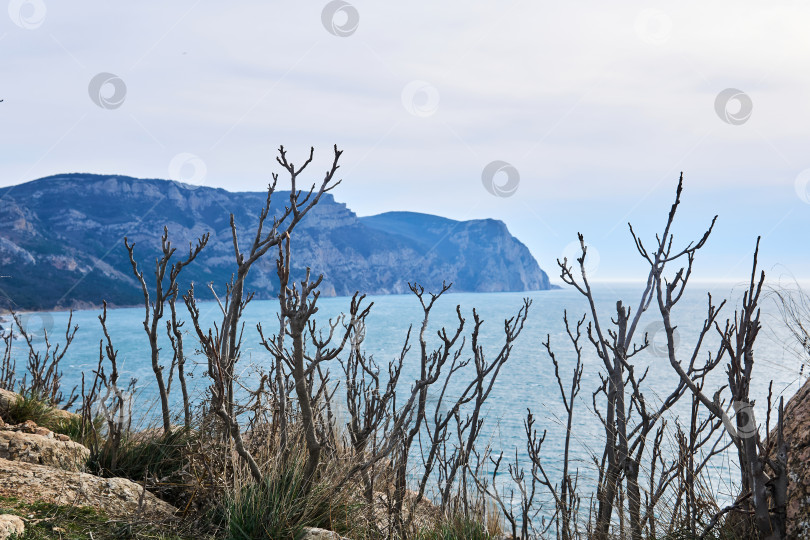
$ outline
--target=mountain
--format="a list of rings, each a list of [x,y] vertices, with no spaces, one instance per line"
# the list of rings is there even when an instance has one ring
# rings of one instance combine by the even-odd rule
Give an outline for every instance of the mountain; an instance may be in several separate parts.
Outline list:
[[[135,305],[142,302],[142,293],[133,275],[123,240],[124,236],[135,242],[135,255],[149,284],[164,224],[179,256],[188,251],[188,243],[209,231],[212,239],[195,262],[182,271],[181,290],[194,280],[203,299],[210,296],[205,285],[212,281],[220,291],[235,269],[229,215],[233,212],[241,246],[246,244],[254,230],[267,192],[234,192],[164,180],[74,173],[48,177],[0,190],[0,296],[0,305],[17,309],[45,309],[95,306],[105,299],[113,306]],[[453,283],[453,291],[522,291],[550,289],[548,278],[525,246],[512,236],[503,222],[491,220],[456,221],[426,214],[394,212],[361,218],[327,193],[296,228],[292,238],[292,276],[300,279],[308,265],[315,275],[323,273],[322,295],[350,295],[357,290],[371,294],[404,293],[410,280],[434,290],[444,280]],[[248,289],[256,291],[256,298],[271,298],[277,294],[273,251],[253,266],[248,277]],[[290,192],[276,192],[272,198],[271,213],[279,212]]]

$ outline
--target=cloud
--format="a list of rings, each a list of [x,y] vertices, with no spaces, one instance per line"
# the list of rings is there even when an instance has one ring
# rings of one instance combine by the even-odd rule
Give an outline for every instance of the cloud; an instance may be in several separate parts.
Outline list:
[[[356,31],[343,38],[329,33],[322,23],[323,3],[240,2],[237,6],[201,0],[108,5],[84,1],[65,4],[45,0],[46,16],[36,28],[22,28],[9,17],[0,22],[0,60],[4,159],[0,166],[0,186],[61,172],[84,171],[168,178],[171,160],[180,153],[194,154],[206,164],[206,184],[234,189],[261,189],[273,169],[273,152],[280,143],[301,154],[312,144],[324,151],[335,142],[345,149],[344,184],[336,195],[361,215],[399,209],[438,213],[453,218],[500,217],[525,241],[546,268],[576,227],[613,230],[614,223],[666,211],[666,203],[652,208],[649,201],[669,198],[679,171],[686,170],[689,190],[699,198],[734,191],[737,202],[731,216],[748,215],[754,233],[766,234],[786,214],[780,234],[800,240],[786,222],[807,228],[810,210],[794,193],[795,176],[810,166],[807,156],[810,77],[804,25],[810,6],[764,4],[760,2],[603,3],[461,2],[387,4],[353,1],[360,19]],[[520,173],[521,185],[509,200],[492,196],[481,187],[481,170],[495,159],[511,163]],[[715,96],[726,88],[738,88],[750,96],[754,111],[743,125],[726,125],[714,111]],[[97,106],[87,93],[91,79],[101,72],[117,75],[126,85],[125,101],[113,110]],[[424,81],[436,90],[437,104],[429,115],[410,115],[401,94],[413,81]],[[619,276],[623,270],[600,246],[602,274]],[[763,212],[761,193],[770,192],[775,206]],[[806,273],[809,261],[782,253]],[[751,238],[731,235],[728,241],[745,247]],[[717,261],[716,273],[731,262]]]

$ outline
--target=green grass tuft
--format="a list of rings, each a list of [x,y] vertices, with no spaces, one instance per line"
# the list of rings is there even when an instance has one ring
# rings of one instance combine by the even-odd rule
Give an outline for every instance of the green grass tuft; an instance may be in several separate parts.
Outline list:
[[[185,460],[185,449],[192,436],[190,431],[180,428],[165,435],[161,432],[131,434],[125,437],[115,455],[109,452],[101,452],[97,460],[89,465],[96,474],[106,476],[118,476],[138,480],[150,477],[167,478],[183,467]]]
[[[136,482],[145,482],[147,488],[160,498],[172,504],[182,506],[186,498],[184,471],[188,463],[187,448],[195,436],[195,431],[183,428],[178,428],[168,434],[163,435],[162,430],[151,430],[126,436],[115,453],[103,446],[98,455],[92,456],[88,464],[88,471],[99,476],[127,478]]]
[[[449,517],[433,529],[425,529],[421,530],[415,535],[414,540],[489,540],[495,538],[487,531],[487,527],[478,520],[458,514]]]
[[[21,395],[18,399],[9,405],[3,412],[3,417],[8,424],[18,424],[30,420],[34,422],[39,426],[45,427],[49,429],[59,423],[59,418],[54,412],[53,408],[46,402],[33,395]]]
[[[58,413],[47,401],[30,394],[23,394],[3,412],[3,419],[10,424],[19,424],[29,420],[55,433],[69,436],[72,440],[88,446],[88,440],[93,430],[86,430],[90,432],[83,437],[81,427],[81,417],[74,415],[67,417]],[[97,431],[101,430],[103,423],[103,419],[99,417],[93,421]]]
[[[229,540],[251,540],[266,539],[293,540],[299,537],[305,527],[316,527],[334,531],[341,535],[356,538],[364,538],[361,515],[363,506],[350,498],[345,492],[333,494],[329,481],[316,482],[308,492],[305,488],[303,474],[303,463],[293,457],[287,467],[277,467],[262,485],[250,484],[237,491],[224,503],[223,516],[225,537]]]

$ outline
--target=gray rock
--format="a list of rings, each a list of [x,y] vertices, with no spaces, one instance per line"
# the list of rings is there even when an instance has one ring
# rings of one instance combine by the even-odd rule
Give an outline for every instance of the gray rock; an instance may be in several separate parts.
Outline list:
[[[784,436],[788,446],[787,467],[788,472],[787,515],[787,538],[810,538],[810,380],[805,382],[796,394],[786,402],[784,412]],[[774,452],[777,433],[775,429],[771,436]]]
[[[334,532],[323,529],[315,528],[304,528],[304,533],[299,540],[348,540]]]
[[[0,540],[5,540],[13,535],[22,536],[25,529],[24,522],[20,517],[9,514],[0,514]]]
[[[141,486],[129,480],[121,478],[103,478],[80,472],[70,471],[24,462],[10,461],[0,458],[0,496],[15,497],[28,503],[39,502],[47,502],[59,505],[73,505],[91,507],[106,514],[111,518],[127,518],[140,514],[151,519],[172,519],[176,511],[174,507],[143,490]]]
[[[89,457],[89,450],[82,445],[69,440],[65,441],[55,438],[50,431],[48,435],[18,431],[10,431],[5,428],[0,433],[0,458],[12,461],[18,461],[54,467],[71,471],[81,470]]]

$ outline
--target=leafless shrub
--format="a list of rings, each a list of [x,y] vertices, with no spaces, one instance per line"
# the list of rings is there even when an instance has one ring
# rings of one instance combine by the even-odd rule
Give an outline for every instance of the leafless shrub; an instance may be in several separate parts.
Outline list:
[[[44,345],[44,351],[39,350],[35,343],[35,337],[26,328],[20,315],[14,312],[10,313],[28,349],[26,371],[23,377],[19,382],[19,393],[32,396],[52,406],[67,409],[71,407],[78,397],[74,387],[66,400],[61,391],[61,383],[62,373],[59,366],[74,339],[78,326],[72,326],[73,312],[71,309],[66,327],[64,344],[58,343],[52,344],[47,328],[42,328],[42,335],[36,338],[41,338]],[[12,352],[8,350],[9,359]]]
[[[577,358],[569,391],[564,387],[555,355],[548,340],[544,345],[553,362],[559,390],[568,416],[563,456],[552,458],[541,456],[546,433],[536,426],[537,421],[530,410],[525,423],[529,470],[525,470],[518,455],[506,466],[513,488],[495,480],[503,467],[504,454],[475,453],[475,483],[498,503],[514,535],[524,538],[549,533],[552,522],[533,523],[541,504],[537,491],[542,486],[554,503],[553,524],[557,537],[565,539],[587,536],[604,540],[628,530],[633,540],[657,536],[662,526],[669,534],[688,529],[695,537],[717,524],[719,517],[735,509],[723,509],[700,494],[701,476],[712,459],[725,452],[729,445],[720,428],[731,425],[716,394],[713,401],[703,395],[706,378],[727,354],[731,359],[728,372],[733,401],[753,412],[748,393],[753,362],[752,348],[759,327],[757,305],[762,281],[756,286],[752,275],[751,285],[743,300],[744,310],[721,330],[717,320],[721,308],[710,301],[707,316],[693,348],[678,347],[678,339],[669,313],[682,297],[697,251],[703,248],[713,228],[714,220],[700,239],[679,250],[673,249],[672,228],[683,188],[682,176],[662,233],[656,236],[655,249],[649,252],[631,226],[630,231],[639,254],[650,264],[647,282],[634,312],[617,301],[614,318],[607,325],[600,316],[586,269],[587,246],[580,234],[581,254],[573,267],[566,260],[558,261],[563,281],[577,290],[588,302],[589,310],[573,331],[566,314],[563,321]],[[580,338],[586,335],[605,371],[592,397],[593,409],[604,429],[604,447],[601,457],[593,456],[599,475],[587,527],[581,529],[578,474],[569,472],[569,451],[574,402],[579,390],[582,365]],[[758,519],[760,531],[784,531],[784,444],[777,429],[776,451],[768,455],[759,439],[731,438],[738,448],[744,476],[743,486],[751,486],[752,494],[741,498],[741,509],[749,498],[761,514]],[[652,400],[645,393],[645,381],[650,369],[637,373],[634,357],[651,345],[647,334],[634,340],[641,317],[656,299],[667,341],[665,354],[680,376],[669,392]],[[691,402],[689,425],[685,430],[675,418],[669,432],[666,415],[688,391]],[[701,360],[704,343],[715,328],[721,341],[718,351]],[[545,469],[547,461],[561,463],[562,477],[554,481]],[[490,483],[480,477],[487,457],[495,469]],[[666,268],[685,260],[670,283],[664,276]],[[711,406],[708,417],[700,412],[701,405]],[[672,441],[674,452],[665,450],[664,441]],[[737,414],[737,422],[745,422],[746,414]],[[768,467],[772,475],[761,472]]]
[[[217,414],[225,424],[239,456],[247,463],[256,482],[262,482],[262,472],[249,450],[245,447],[235,407],[235,367],[239,359],[244,326],[241,320],[245,308],[252,299],[253,295],[244,291],[245,280],[252,265],[275,246],[279,246],[284,238],[288,238],[294,228],[319,201],[323,194],[333,189],[340,182],[333,179],[342,153],[334,146],[334,157],[331,168],[327,171],[317,191],[315,184],[306,194],[297,188],[298,177],[313,160],[314,148],[302,166],[296,168],[287,158],[286,152],[282,145],[277,162],[289,173],[291,184],[289,201],[281,215],[273,217],[272,226],[268,232],[264,228],[270,213],[271,199],[276,189],[278,175],[273,172],[273,180],[268,189],[266,201],[260,213],[253,240],[245,253],[240,249],[234,217],[231,213],[230,222],[234,252],[237,267],[231,281],[227,286],[223,302],[218,298],[223,317],[221,323],[207,330],[202,327],[193,286],[184,297],[195,330],[208,363],[207,375],[211,378],[211,410]],[[305,296],[317,286],[318,280],[315,285],[301,285],[308,290],[303,297],[303,304],[293,307],[303,310],[297,322],[303,322],[302,335],[310,315]],[[317,456],[318,440],[308,439],[311,456]],[[296,380],[296,384],[304,385],[300,394],[306,393],[305,382]],[[309,407],[309,400],[302,400],[298,406]]]
[[[99,361],[90,387],[85,390],[83,376],[83,399],[81,432],[82,438],[89,446],[91,453],[91,459],[98,463],[105,463],[111,470],[115,470],[122,441],[131,428],[132,410],[132,392],[136,383],[135,378],[123,389],[118,386],[119,376],[117,357],[118,352],[115,348],[107,328],[107,305],[104,301],[102,313],[98,318],[105,338],[99,342]],[[96,415],[102,417],[106,425],[106,429],[103,435],[96,430]],[[109,371],[104,370],[109,362]]]
[[[526,540],[547,533],[551,523],[537,522],[537,516],[542,509],[542,505],[537,505],[537,463],[532,461],[528,480],[524,468],[519,458],[516,447],[514,460],[507,463],[506,467],[511,483],[507,485],[498,482],[498,476],[502,473],[503,451],[495,458],[487,449],[481,455],[475,453],[476,461],[473,478],[481,492],[494,500],[508,524],[512,538]],[[533,445],[539,452],[545,437],[545,433],[540,437],[529,427],[527,445]],[[486,479],[483,474],[487,467],[487,460],[492,463],[491,480]]]
[[[465,506],[473,497],[467,486],[470,480],[468,474],[470,457],[474,451],[483,426],[484,406],[504,365],[508,361],[515,341],[523,329],[531,302],[526,298],[516,316],[504,321],[504,344],[496,356],[489,362],[479,341],[480,333],[483,322],[477,311],[473,310],[474,323],[470,339],[472,358],[459,362],[455,356],[439,390],[439,395],[427,424],[427,456],[419,485],[419,496],[423,497],[435,463],[438,469],[438,488],[442,510],[447,511],[452,501],[458,501],[456,506],[465,514],[471,509]],[[466,384],[456,398],[448,399],[448,391],[451,380],[467,374],[462,371],[469,365],[475,370],[469,374]],[[453,437],[452,446],[448,451],[447,446]],[[449,407],[444,413],[445,401]]]
[[[806,363],[810,362],[810,297],[797,281],[790,285],[782,285],[780,281],[779,285],[769,287],[767,294],[774,302],[779,310],[783,327],[787,328],[797,345],[796,353]]]
[[[8,330],[0,334],[0,339],[2,339],[2,357],[0,357],[0,388],[11,391],[14,390],[16,379],[16,361],[13,354],[13,344],[16,337],[14,333],[14,327],[12,324]]]
[[[649,486],[645,498],[645,521],[649,536],[654,537],[666,525],[666,532],[671,535],[677,530],[685,530],[695,537],[719,510],[715,501],[716,497],[705,484],[704,475],[706,467],[718,456],[723,454],[731,444],[723,435],[722,422],[712,417],[700,414],[700,402],[695,396],[691,396],[689,430],[685,432],[679,421],[675,418],[675,451],[666,454],[662,439],[667,432],[667,423],[663,422],[656,433],[649,474]],[[663,505],[667,510],[669,525],[659,509],[656,516],[656,508],[665,495],[669,495]],[[706,380],[701,378],[695,382],[702,388]]]
[[[761,326],[759,302],[765,278],[763,271],[757,279],[758,238],[748,290],[744,293],[741,309],[721,327],[712,315],[714,311],[709,299],[709,317],[704,328],[706,332],[712,323],[720,338],[721,343],[715,362],[725,355],[729,358],[726,370],[731,402],[736,414],[732,423],[721,400],[722,387],[710,398],[695,383],[676,357],[672,343],[674,330],[670,317],[671,308],[680,296],[690,272],[679,271],[671,282],[659,282],[657,293],[658,302],[667,335],[670,363],[683,381],[712,415],[723,422],[737,450],[740,466],[743,503],[741,507],[752,514],[756,530],[763,538],[782,539],[786,535],[787,461],[787,446],[782,436],[782,423],[783,403],[779,405],[777,427],[777,442],[770,446],[770,395],[765,441],[754,417],[754,401],[749,394],[754,363],[754,345]]]
[[[639,480],[648,439],[663,416],[684,394],[687,386],[682,380],[656,405],[644,395],[643,384],[648,372],[636,374],[632,358],[651,345],[646,334],[640,343],[634,340],[640,319],[650,306],[656,286],[660,281],[666,265],[682,258],[688,258],[690,268],[696,252],[703,247],[714,225],[714,221],[699,241],[691,243],[679,251],[672,251],[671,229],[680,200],[682,185],[682,176],[669,215],[654,252],[648,252],[630,225],[630,231],[639,253],[650,265],[647,281],[634,313],[619,300],[616,305],[615,319],[611,319],[612,326],[604,323],[597,310],[592,288],[586,270],[587,248],[583,236],[579,235],[581,251],[576,270],[565,260],[558,261],[563,281],[577,290],[588,302],[590,320],[587,327],[587,336],[605,370],[601,385],[593,395],[594,408],[604,428],[605,442],[596,497],[598,502],[593,534],[595,538],[605,540],[609,537],[614,511],[618,510],[620,522],[625,520],[624,505],[618,504],[620,492],[625,493],[632,540],[641,540],[644,529],[641,491]],[[603,409],[601,413],[597,398],[601,396]],[[693,374],[697,373],[693,358],[691,368]]]
[[[161,240],[161,257],[156,259],[154,296],[150,298],[150,293],[142,272],[138,268],[134,253],[135,243],[130,244],[125,236],[124,241],[128,253],[133,273],[140,284],[144,298],[145,314],[143,326],[149,340],[151,355],[151,365],[156,378],[161,406],[164,433],[168,434],[171,430],[171,417],[169,403],[169,395],[171,380],[176,366],[182,372],[185,359],[182,349],[182,336],[174,338],[172,336],[179,336],[179,326],[183,324],[178,322],[176,317],[175,302],[178,292],[177,280],[183,268],[191,263],[199,254],[208,242],[209,233],[204,234],[197,242],[196,246],[190,244],[188,256],[182,260],[169,264],[176,250],[168,239],[168,228],[164,226],[164,231]],[[168,376],[164,378],[164,367],[160,362],[160,349],[158,345],[158,336],[160,328],[160,322],[163,317],[166,302],[170,304],[171,318],[167,323],[172,332],[170,336],[174,352],[174,356]],[[184,377],[181,373],[180,378],[184,400],[186,423],[190,419]],[[165,283],[168,271],[168,282]],[[169,384],[165,383],[168,377]]]
[[[562,460],[562,472],[559,481],[552,481],[542,464],[541,451],[542,442],[545,436],[538,438],[536,429],[532,427],[535,421],[530,410],[524,424],[528,443],[528,453],[533,466],[532,472],[533,478],[547,489],[555,504],[555,512],[552,519],[556,521],[556,528],[562,540],[570,540],[579,536],[578,524],[579,520],[580,496],[578,492],[578,471],[570,472],[571,461],[570,448],[575,416],[574,409],[576,398],[579,393],[583,369],[581,340],[582,336],[581,330],[586,316],[577,321],[573,331],[566,312],[563,318],[567,334],[576,353],[577,360],[572,373],[570,386],[567,392],[560,371],[559,363],[551,347],[550,335],[543,344],[554,366],[556,380],[565,412],[566,427]]]

